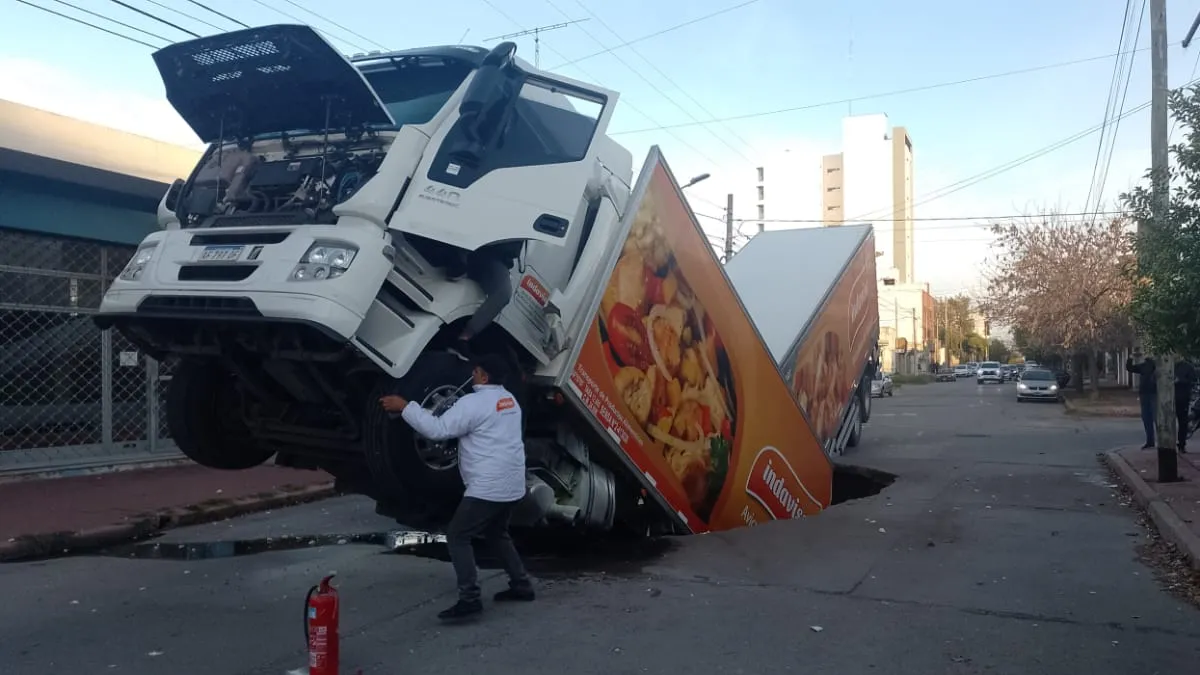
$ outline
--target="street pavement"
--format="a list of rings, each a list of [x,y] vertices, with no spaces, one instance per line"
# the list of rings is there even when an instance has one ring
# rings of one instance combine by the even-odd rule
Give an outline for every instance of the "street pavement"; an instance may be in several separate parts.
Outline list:
[[[1200,661],[1200,611],[1162,590],[1135,550],[1146,537],[1095,453],[1139,441],[1138,421],[1070,418],[1055,404],[1014,403],[1013,384],[980,386],[962,382],[902,386],[892,398],[877,400],[862,444],[845,459],[899,476],[882,494],[838,505],[816,518],[677,540],[667,547],[617,545],[557,554],[543,547],[525,550],[540,578],[538,602],[516,606],[491,606],[480,621],[461,626],[440,626],[433,615],[454,599],[452,572],[442,559],[390,553],[354,537],[393,528],[360,498],[335,499],[172,532],[159,541],[158,554],[169,557],[175,544],[194,543],[193,554],[229,554],[231,547],[203,547],[204,543],[269,537],[284,550],[191,560],[93,556],[0,565],[0,674],[76,673],[281,675],[304,665],[302,614],[305,591],[324,574],[336,571],[342,602],[342,673],[415,674],[806,673],[1089,675],[1193,672]],[[488,571],[485,591],[503,588],[498,572]]]

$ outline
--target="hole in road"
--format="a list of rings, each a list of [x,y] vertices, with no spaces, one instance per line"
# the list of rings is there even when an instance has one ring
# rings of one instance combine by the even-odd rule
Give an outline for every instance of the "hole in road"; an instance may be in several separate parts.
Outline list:
[[[888,472],[860,466],[834,463],[831,506],[850,501],[870,497],[879,494],[896,480],[897,476]]]

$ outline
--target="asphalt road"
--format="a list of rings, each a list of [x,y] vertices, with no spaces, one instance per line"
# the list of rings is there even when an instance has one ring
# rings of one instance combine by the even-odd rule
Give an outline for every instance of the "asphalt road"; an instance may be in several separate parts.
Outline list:
[[[0,566],[0,674],[78,673],[280,675],[303,665],[302,605],[306,589],[326,572],[336,571],[341,582],[343,673],[416,674],[766,673],[845,674],[953,673],[1114,675],[1193,672],[1200,661],[1200,612],[1162,591],[1134,551],[1141,534],[1131,511],[1120,505],[1095,452],[1140,440],[1136,420],[1074,421],[1053,404],[1015,404],[1012,384],[982,386],[964,381],[899,388],[894,397],[878,400],[863,443],[847,460],[894,472],[900,477],[881,494],[837,506],[816,518],[687,539],[667,551],[604,550],[567,558],[531,550],[531,566],[541,574],[539,601],[529,605],[489,608],[483,620],[467,626],[440,626],[433,615],[454,598],[451,570],[440,560],[381,552],[378,545],[354,543],[352,535],[390,528],[357,498],[336,500],[173,532],[159,549],[170,552],[172,543],[305,535],[303,548],[208,559],[164,560],[93,556]],[[502,588],[502,580],[490,571],[486,591]],[[307,535],[332,534],[334,543]]]

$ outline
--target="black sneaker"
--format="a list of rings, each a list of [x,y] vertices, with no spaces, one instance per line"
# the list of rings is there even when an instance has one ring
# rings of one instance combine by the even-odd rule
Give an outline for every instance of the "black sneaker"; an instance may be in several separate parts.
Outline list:
[[[535,592],[531,589],[517,589],[509,588],[496,593],[493,598],[497,602],[529,602],[535,600]]]
[[[464,619],[478,614],[482,612],[483,608],[481,600],[465,601],[459,600],[455,605],[439,613],[438,618],[444,621],[451,621]]]

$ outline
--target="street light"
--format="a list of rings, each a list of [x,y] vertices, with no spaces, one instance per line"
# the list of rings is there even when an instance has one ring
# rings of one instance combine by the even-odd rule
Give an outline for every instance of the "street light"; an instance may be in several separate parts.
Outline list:
[[[711,177],[711,173],[704,173],[696,176],[691,179],[686,184],[681,187],[681,189],[686,189]]]

